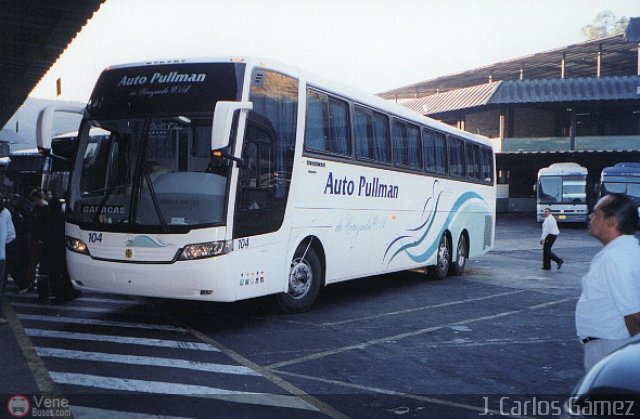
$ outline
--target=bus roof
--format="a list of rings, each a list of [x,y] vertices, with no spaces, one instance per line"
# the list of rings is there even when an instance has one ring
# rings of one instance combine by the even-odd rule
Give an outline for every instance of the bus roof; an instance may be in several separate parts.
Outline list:
[[[403,118],[427,125],[439,131],[460,136],[477,142],[487,146],[492,147],[491,143],[487,137],[460,130],[444,123],[428,117],[408,108],[370,93],[364,92],[338,82],[331,81],[304,71],[297,67],[266,58],[250,56],[235,57],[231,56],[223,56],[221,57],[199,57],[179,59],[146,61],[110,66],[104,70],[157,65],[185,64],[230,63],[245,64],[249,67],[261,67],[279,72],[303,81],[309,85],[330,93],[334,93],[363,105],[384,110],[398,117]]]
[[[627,176],[640,177],[640,163],[633,163],[619,163],[614,166],[609,167],[605,167],[602,171],[601,175],[604,179],[605,176]]]
[[[583,175],[587,175],[588,169],[576,163],[568,162],[563,162],[561,163],[555,163],[550,165],[549,167],[541,168],[538,173],[538,176],[565,175],[578,174]]]

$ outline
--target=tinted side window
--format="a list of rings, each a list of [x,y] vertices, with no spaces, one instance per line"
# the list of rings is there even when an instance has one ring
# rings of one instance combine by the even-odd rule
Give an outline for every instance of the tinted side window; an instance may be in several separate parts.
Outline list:
[[[483,165],[482,169],[483,173],[483,180],[489,182],[493,182],[493,154],[490,148],[483,147],[482,151],[483,157]]]
[[[346,102],[335,100],[337,99],[329,98],[329,124],[331,136],[331,152],[343,155],[351,155],[351,150],[349,132],[349,123],[348,106]]]
[[[418,127],[398,120],[394,120],[393,128],[395,159],[396,165],[416,169],[420,169],[422,164],[420,137],[420,131]]]
[[[391,153],[389,127],[389,121],[387,116],[379,113],[373,112],[374,134],[374,156],[375,160],[385,163],[391,163]]]
[[[449,174],[457,176],[465,176],[464,163],[464,150],[463,143],[459,138],[449,137],[448,145],[449,161]]]
[[[375,151],[373,121],[372,113],[368,110],[358,107],[354,107],[354,131],[356,146],[356,157],[364,159],[374,159]]]
[[[430,171],[436,171],[436,156],[435,133],[432,131],[424,129],[423,132],[423,152],[424,158],[425,170]]]
[[[479,146],[475,144],[469,143],[465,143],[465,151],[466,171],[466,175],[471,178],[477,179],[481,179],[480,170],[480,159]]]
[[[307,108],[306,121],[305,144],[307,148],[315,150],[330,151],[328,120],[328,96],[314,91],[308,90],[307,95]]]
[[[435,168],[438,173],[447,173],[447,168],[446,164],[447,160],[447,155],[446,138],[444,134],[440,133],[434,133],[435,141]]]
[[[349,123],[348,106],[346,102],[338,100],[322,93],[309,89],[307,92],[307,109],[306,122],[305,145],[307,149],[342,155],[351,155],[349,131]]]
[[[408,124],[408,130],[407,153],[408,166],[414,169],[422,169],[422,152],[420,131],[419,127]]]

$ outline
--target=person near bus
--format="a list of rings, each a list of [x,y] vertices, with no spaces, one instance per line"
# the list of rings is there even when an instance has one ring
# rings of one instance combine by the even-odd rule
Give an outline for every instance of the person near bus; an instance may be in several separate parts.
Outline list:
[[[33,211],[30,222],[30,241],[28,258],[26,270],[26,279],[31,289],[36,281],[36,274],[38,270],[42,245],[47,226],[46,222],[47,216],[47,203],[41,190],[35,190],[30,193],[29,197],[33,207]],[[44,265],[39,273],[44,274],[46,270]],[[46,285],[43,277],[42,286],[43,290]]]
[[[587,371],[601,359],[628,342],[640,338],[640,245],[635,235],[638,218],[637,205],[626,196],[621,194],[609,194],[599,200],[589,218],[589,234],[598,239],[604,246],[595,256],[590,265],[588,273],[581,278],[582,292],[576,306],[575,318],[577,335],[584,346],[584,366]]]
[[[12,214],[12,219],[16,233],[13,249],[15,253],[9,255],[8,271],[14,282],[18,287],[20,293],[25,293],[34,288],[35,283],[27,279],[27,268],[29,263],[29,259],[31,239],[31,228],[33,213],[33,206],[27,198],[19,194],[14,194],[11,199],[9,208]]]
[[[79,295],[79,291],[75,290],[72,285],[67,270],[65,252],[65,225],[64,214],[61,201],[54,197],[49,201],[46,233],[43,242],[43,250],[41,260],[41,265],[46,267],[48,275],[48,289],[43,289],[43,294],[41,298],[49,297],[49,291],[53,296],[55,302],[66,302],[74,299]]]
[[[12,224],[9,211],[5,208],[4,199],[0,197],[0,272],[0,326],[9,322],[2,316],[2,308],[4,297],[4,291],[6,280],[6,268],[7,264],[6,255],[6,245],[10,240],[11,236],[9,224]],[[15,232],[13,232],[13,239],[15,239]]]
[[[540,244],[543,245],[543,270],[551,270],[551,260],[557,263],[557,269],[560,269],[565,260],[560,258],[551,250],[560,232],[556,221],[551,212],[550,208],[544,208],[544,220],[542,226],[542,234],[540,240]]]

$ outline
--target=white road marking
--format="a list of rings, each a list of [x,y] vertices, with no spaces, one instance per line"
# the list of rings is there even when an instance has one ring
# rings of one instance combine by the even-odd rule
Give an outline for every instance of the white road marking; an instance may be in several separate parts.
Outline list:
[[[78,311],[83,312],[106,313],[118,313],[119,311],[115,307],[111,308],[99,307],[75,306],[53,305],[39,304],[12,302],[13,307],[28,308],[45,309],[57,311]],[[140,305],[140,309],[144,308]],[[137,311],[142,312],[142,309]]]
[[[27,335],[31,337],[44,337],[75,340],[86,340],[106,342],[112,342],[122,344],[129,344],[182,349],[208,351],[215,352],[219,352],[219,349],[205,343],[143,338],[82,333],[77,333],[61,331],[39,329],[25,328]]]
[[[85,318],[79,318],[45,315],[18,314],[19,319],[61,323],[104,326],[122,327],[127,328],[144,329],[170,331],[188,333],[186,329],[176,326],[156,324],[138,323],[134,323],[122,321],[115,321],[95,319]]]
[[[490,315],[472,318],[447,324],[433,326],[421,329],[381,338],[333,349],[286,361],[264,366],[264,368],[275,369],[312,360],[320,359],[329,356],[353,350],[364,350],[370,346],[392,342],[407,338],[418,336],[448,327],[463,325],[507,316],[537,309],[570,301],[576,300],[578,297],[571,297],[545,303]]]
[[[490,299],[524,292],[525,290],[519,290],[504,292],[481,297],[474,298],[463,300],[450,301],[428,306],[424,306],[403,310],[378,314],[375,315],[357,318],[352,318],[340,321],[322,323],[321,326],[335,326],[354,322],[370,320],[385,317],[398,315],[425,310],[445,307]]]
[[[88,361],[97,362],[107,362],[138,365],[177,368],[208,372],[237,375],[258,376],[260,375],[249,368],[242,366],[198,362],[181,359],[154,357],[128,355],[93,352],[89,352],[43,347],[35,347],[39,356]]]
[[[50,372],[53,381],[59,384],[66,384],[87,387],[143,393],[174,395],[180,395],[189,397],[208,398],[237,403],[289,408],[315,411],[319,411],[316,407],[295,396],[274,394],[234,391],[211,387],[178,383],[174,383],[128,379],[73,373]]]

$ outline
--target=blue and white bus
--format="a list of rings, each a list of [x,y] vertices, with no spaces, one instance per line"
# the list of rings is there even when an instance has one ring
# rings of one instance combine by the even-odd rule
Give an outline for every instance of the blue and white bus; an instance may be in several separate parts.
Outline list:
[[[493,245],[495,220],[494,153],[488,140],[437,122],[398,105],[316,77],[288,66],[252,58],[228,58],[144,63],[108,67],[99,78],[86,109],[46,108],[39,117],[39,146],[46,148],[55,111],[83,113],[77,155],[72,171],[66,217],[67,259],[71,278],[77,289],[146,296],[227,302],[274,294],[284,310],[291,312],[309,309],[323,286],[364,276],[428,267],[439,278],[462,273],[468,259],[487,252]],[[97,153],[88,133],[97,127],[109,133]]]
[[[629,196],[635,203],[640,205],[640,163],[634,162],[620,162],[611,167],[606,167],[602,170],[601,175],[599,189],[599,198],[611,193],[618,193]],[[638,210],[640,212],[640,206]]]

